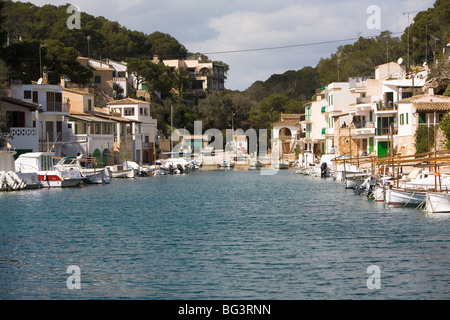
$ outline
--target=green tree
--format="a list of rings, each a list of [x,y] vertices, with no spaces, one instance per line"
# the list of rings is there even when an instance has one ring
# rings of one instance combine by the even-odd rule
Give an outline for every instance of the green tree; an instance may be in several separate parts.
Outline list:
[[[440,130],[444,133],[445,137],[445,147],[446,149],[450,149],[450,115],[448,112],[441,120],[439,124],[439,126]]]
[[[198,113],[200,118],[203,122],[203,126],[205,130],[210,129],[226,130],[231,128],[233,121],[234,113],[235,113],[232,96],[229,92],[225,91],[216,91],[210,94],[209,94],[203,99],[199,101],[198,106]]]
[[[3,105],[2,104],[0,100],[0,149],[4,148],[6,145],[8,140],[12,138],[10,130],[8,123],[8,119],[5,114]]]
[[[123,99],[124,95],[123,97],[124,90],[120,84],[115,82],[113,84],[113,97],[116,101],[117,100]]]
[[[419,127],[416,132],[415,137],[415,143],[416,153],[418,154],[430,152],[434,147],[434,127],[433,125],[429,127],[427,126],[419,126]]]
[[[184,69],[180,68],[179,68],[173,71],[173,86],[174,88],[179,102],[183,101],[184,99],[185,92],[188,87],[190,82],[189,75],[188,71]]]
[[[2,54],[5,61],[9,68],[9,77],[22,80],[25,83],[30,83],[38,80],[41,76],[41,72],[40,68],[42,62],[42,67],[46,67],[49,74],[49,83],[54,84],[59,84],[61,76],[66,76],[74,82],[81,84],[86,84],[92,76],[92,72],[78,63],[77,58],[77,53],[75,49],[71,47],[65,47],[58,41],[52,40],[48,40],[43,48],[41,42],[34,40],[25,40],[16,42],[4,49]]]
[[[273,123],[279,121],[281,117],[281,113],[284,113],[286,110],[286,106],[290,103],[290,99],[283,95],[277,94],[279,95],[273,95],[262,100],[259,105],[253,108],[250,113],[250,119],[256,129],[270,129]]]

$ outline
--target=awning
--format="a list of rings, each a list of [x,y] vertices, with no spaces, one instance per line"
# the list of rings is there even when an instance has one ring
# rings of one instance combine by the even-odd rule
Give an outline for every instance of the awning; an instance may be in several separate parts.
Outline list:
[[[102,123],[115,123],[115,121],[111,120],[104,119],[99,117],[91,116],[73,115],[71,115],[67,117],[69,118],[86,122],[93,123],[91,122]]]

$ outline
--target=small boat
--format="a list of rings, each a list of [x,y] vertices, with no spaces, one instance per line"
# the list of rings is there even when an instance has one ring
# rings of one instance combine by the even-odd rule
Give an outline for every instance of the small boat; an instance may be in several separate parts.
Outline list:
[[[28,153],[20,155],[18,159],[15,161],[16,171],[19,175],[23,173],[30,173],[38,175],[38,179],[42,187],[47,188],[57,188],[78,187],[83,185],[86,181],[86,177],[82,176],[79,170],[64,170],[56,168],[53,164],[54,158],[54,154],[49,152],[40,152],[36,153]]]
[[[252,159],[249,162],[249,168],[252,170],[254,170],[262,168],[264,166],[263,163],[258,160]]]
[[[64,157],[56,164],[55,168],[62,170],[79,170],[82,176],[86,177],[86,183],[91,184],[106,184],[110,182],[110,178],[109,174],[108,169],[104,168],[86,168],[81,165],[82,162],[85,166],[89,164],[93,167],[95,163],[95,159],[84,159],[73,157]]]
[[[393,207],[413,207],[417,208],[425,203],[427,193],[423,191],[419,190],[399,189],[390,187],[385,189],[385,202],[386,206]]]
[[[135,178],[135,169],[131,168],[126,168],[122,165],[113,165],[115,166],[111,166],[107,167],[110,171],[112,178],[121,179],[123,178],[124,179],[128,178],[133,179]]]
[[[17,191],[25,189],[27,185],[25,180],[16,174],[14,156],[16,152],[0,152],[0,191]]]
[[[290,168],[290,164],[289,161],[276,161],[273,165],[274,168],[277,169],[282,170],[286,170]]]
[[[235,163],[233,161],[229,161],[225,160],[223,162],[218,165],[221,168],[231,168],[235,167]]]
[[[428,192],[426,196],[426,211],[429,213],[450,213],[450,194],[448,193],[444,193]]]
[[[385,189],[382,185],[378,184],[373,188],[373,189],[369,191],[367,196],[368,198],[373,200],[376,202],[385,202]]]

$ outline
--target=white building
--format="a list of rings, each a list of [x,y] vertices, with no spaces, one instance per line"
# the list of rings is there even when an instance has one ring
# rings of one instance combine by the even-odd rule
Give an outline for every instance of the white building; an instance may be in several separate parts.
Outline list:
[[[0,102],[1,106],[0,108],[1,116],[6,116],[12,139],[7,142],[11,145],[11,149],[16,151],[18,156],[23,153],[34,152],[39,151],[39,133],[36,119],[38,119],[40,106],[35,103],[28,102],[18,99],[7,97],[0,97]]]
[[[69,116],[69,105],[63,101],[63,95],[62,88],[58,85],[49,85],[45,84],[11,84],[11,96],[13,98],[40,105],[40,112],[36,114],[36,127],[39,133],[39,151],[48,151],[53,150],[56,156],[60,156],[62,146],[69,141],[69,134],[67,125],[63,117]]]
[[[140,124],[137,127],[133,125],[135,148],[136,159],[141,159],[137,162],[149,163],[153,161],[156,152],[157,120],[151,117],[151,110],[150,103],[145,101],[129,98],[108,103],[108,107],[111,113],[115,113],[125,118],[135,121]]]

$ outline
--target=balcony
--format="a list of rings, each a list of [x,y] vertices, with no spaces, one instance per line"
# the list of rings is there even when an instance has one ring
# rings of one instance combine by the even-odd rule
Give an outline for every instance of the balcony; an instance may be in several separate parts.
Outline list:
[[[358,98],[357,97],[356,102],[358,105],[363,104],[371,104],[371,97],[360,97],[362,98]]]
[[[355,123],[355,134],[358,135],[375,135],[375,131],[376,127],[375,128],[375,123],[368,121],[360,121]]]
[[[47,142],[52,144],[55,143],[69,143],[71,140],[71,136],[69,133],[65,133],[57,132],[56,133],[52,132],[44,132],[43,134],[42,132],[40,139],[38,140],[42,143],[47,143]]]
[[[47,102],[47,105],[46,112],[53,113],[70,113],[70,104],[66,103],[58,102]]]
[[[398,109],[398,104],[391,101],[387,101],[385,102],[377,102],[376,105],[377,109],[377,113],[396,113]]]
[[[13,138],[20,137],[32,137],[37,135],[37,129],[33,128],[10,128],[11,135]]]

